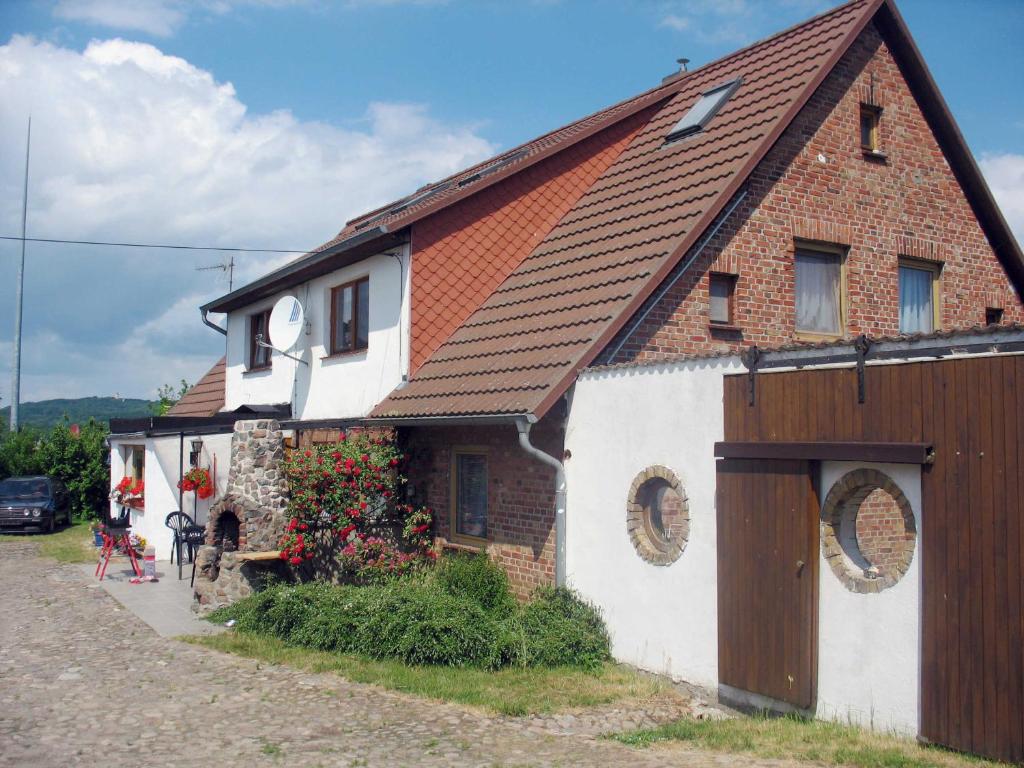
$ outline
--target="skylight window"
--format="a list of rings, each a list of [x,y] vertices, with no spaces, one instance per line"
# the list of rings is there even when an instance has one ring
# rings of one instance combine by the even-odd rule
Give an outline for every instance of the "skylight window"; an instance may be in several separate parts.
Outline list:
[[[738,78],[734,80],[704,92],[698,100],[674,127],[667,137],[667,141],[673,141],[701,131],[717,113],[740,85],[742,79]]]

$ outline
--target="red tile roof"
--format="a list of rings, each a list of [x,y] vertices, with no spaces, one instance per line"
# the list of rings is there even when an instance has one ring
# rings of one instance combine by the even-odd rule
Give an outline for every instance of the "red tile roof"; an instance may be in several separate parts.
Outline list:
[[[413,372],[488,298],[619,155],[654,112],[655,105],[605,129],[565,151],[556,154],[496,184],[485,194],[472,196],[421,220],[412,228],[411,367]]]
[[[219,412],[225,406],[225,358],[222,357],[199,381],[188,390],[168,412],[167,416],[177,416],[200,417],[211,416]]]
[[[678,263],[719,214],[881,4],[881,0],[856,0],[683,76],[663,86],[675,92],[606,171],[511,274],[402,387],[375,408],[371,416],[390,419],[488,414],[543,414]],[[666,146],[667,133],[704,91],[742,76],[742,85],[701,133]]]

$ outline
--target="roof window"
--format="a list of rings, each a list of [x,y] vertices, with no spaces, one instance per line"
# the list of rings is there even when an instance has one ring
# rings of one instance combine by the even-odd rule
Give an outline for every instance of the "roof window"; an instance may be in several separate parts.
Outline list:
[[[703,93],[697,101],[674,127],[667,137],[667,141],[671,142],[701,131],[716,114],[741,84],[741,78],[737,78]]]

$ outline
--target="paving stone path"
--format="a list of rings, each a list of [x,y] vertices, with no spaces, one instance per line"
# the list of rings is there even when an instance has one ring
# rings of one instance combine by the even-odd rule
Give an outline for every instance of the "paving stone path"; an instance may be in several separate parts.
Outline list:
[[[669,716],[667,711],[626,712],[615,709],[548,718],[505,718],[349,682],[334,674],[313,674],[224,654],[158,636],[74,566],[62,566],[41,558],[29,539],[0,542],[0,767],[125,765],[242,767],[263,766],[596,766],[751,766],[750,758],[706,754],[674,748],[638,750],[594,737],[600,727]]]

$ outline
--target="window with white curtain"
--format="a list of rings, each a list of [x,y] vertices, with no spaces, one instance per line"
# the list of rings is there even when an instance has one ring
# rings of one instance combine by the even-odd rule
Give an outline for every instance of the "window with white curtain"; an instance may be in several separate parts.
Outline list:
[[[838,251],[815,250],[805,247],[797,247],[795,259],[795,283],[796,331],[804,333],[827,335],[841,335],[843,314],[842,299],[842,254]]]
[[[919,264],[901,260],[899,266],[899,312],[900,332],[905,334],[922,333],[930,333],[935,330],[936,310],[936,290],[937,266],[929,264]]]

